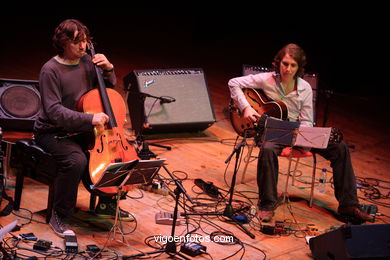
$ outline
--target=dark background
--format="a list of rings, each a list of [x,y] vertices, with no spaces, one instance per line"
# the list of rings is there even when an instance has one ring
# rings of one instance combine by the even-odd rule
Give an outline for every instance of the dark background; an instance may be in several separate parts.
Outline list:
[[[327,19],[305,16],[293,12],[288,16],[279,14],[274,17],[257,8],[215,7],[207,7],[188,2],[189,7],[173,8],[158,6],[141,7],[93,8],[61,8],[46,10],[10,9],[1,15],[2,36],[0,54],[1,59],[0,70],[0,77],[12,78],[19,66],[22,70],[30,67],[32,72],[26,74],[27,79],[38,79],[40,67],[55,54],[51,45],[51,39],[55,27],[63,20],[69,18],[78,19],[87,25],[94,39],[97,51],[106,54],[114,64],[119,62],[129,74],[133,69],[203,67],[206,72],[223,71],[227,78],[241,75],[242,64],[270,66],[274,53],[288,43],[293,42],[303,47],[307,54],[308,60],[307,71],[319,74],[320,88],[327,88],[342,93],[366,93],[375,89],[376,94],[383,89],[383,84],[374,83],[378,78],[378,64],[373,61],[380,56],[382,45],[386,44],[383,40],[383,31],[365,20],[353,21],[349,18],[341,19],[335,14],[327,14]],[[376,76],[368,75],[376,71]]]

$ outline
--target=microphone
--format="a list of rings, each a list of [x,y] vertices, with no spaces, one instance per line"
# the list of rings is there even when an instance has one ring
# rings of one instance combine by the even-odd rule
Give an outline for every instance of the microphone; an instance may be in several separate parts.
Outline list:
[[[160,101],[160,104],[175,102],[176,100],[175,98],[169,97],[159,97]]]
[[[155,83],[155,80],[151,79],[152,80],[148,80],[144,82],[144,88],[150,87],[148,86],[152,84]]]

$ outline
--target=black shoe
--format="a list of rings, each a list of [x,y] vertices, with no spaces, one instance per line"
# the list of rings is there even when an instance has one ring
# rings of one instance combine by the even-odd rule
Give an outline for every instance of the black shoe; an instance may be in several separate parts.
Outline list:
[[[116,213],[116,203],[110,202],[112,203],[98,203],[95,210],[96,215],[102,218],[110,218],[115,219]],[[127,211],[123,210],[124,209],[119,208],[119,219],[123,221],[131,222],[135,221],[135,219],[133,215]]]
[[[258,209],[257,214],[258,218],[263,222],[269,222],[271,221],[273,216],[274,216],[274,210]]]
[[[346,207],[339,207],[338,209],[338,213],[343,220],[341,221],[346,222],[350,222],[354,224],[361,224],[367,221],[372,222],[374,222],[374,217],[368,214],[363,211],[357,206],[348,206]]]
[[[76,234],[71,230],[69,225],[63,223],[62,219],[59,217],[57,213],[53,210],[52,213],[49,223],[49,224],[55,233],[59,236],[63,238],[66,235],[72,235]]]

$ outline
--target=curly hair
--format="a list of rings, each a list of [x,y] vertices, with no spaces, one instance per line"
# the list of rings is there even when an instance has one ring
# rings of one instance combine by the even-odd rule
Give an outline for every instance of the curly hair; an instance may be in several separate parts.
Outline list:
[[[84,24],[77,20],[73,19],[68,19],[59,24],[55,30],[52,40],[53,41],[53,45],[59,55],[62,56],[64,52],[64,48],[66,44],[70,41],[72,41],[76,42],[82,40],[85,36],[87,41],[91,41],[90,33],[88,29]],[[74,36],[76,31],[78,31],[76,38]]]
[[[296,74],[295,73],[295,78],[298,77],[302,77],[304,74],[304,67],[306,64],[306,55],[304,51],[301,47],[296,44],[292,43],[286,45],[281,49],[278,52],[275,56],[272,64],[276,72],[279,73],[280,71],[280,64],[283,58],[287,53],[289,55],[297,62],[298,66],[298,70]]]

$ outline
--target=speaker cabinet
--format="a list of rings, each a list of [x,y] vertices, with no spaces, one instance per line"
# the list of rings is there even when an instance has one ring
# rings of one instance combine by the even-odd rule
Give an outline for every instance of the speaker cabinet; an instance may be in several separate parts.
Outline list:
[[[35,120],[39,113],[41,105],[41,100],[38,88],[39,82],[30,80],[4,79],[0,79],[0,125],[3,130],[19,130],[32,131]]]
[[[215,117],[206,81],[205,75],[202,69],[197,68],[193,69],[167,69],[145,70],[136,70],[129,74],[124,79],[124,85],[129,94],[127,100],[130,117],[132,122],[132,126],[136,133],[156,133],[169,132],[200,131],[205,129],[212,125],[215,121]],[[151,128],[142,129],[143,123],[148,123]],[[160,99],[165,98],[166,103]]]
[[[318,109],[318,92],[319,94],[318,87],[318,74],[312,73],[306,73],[303,75],[303,79],[309,83],[312,88],[313,94],[313,114],[314,122],[316,122],[316,112]],[[261,66],[257,66],[244,64],[242,68],[242,72],[244,76],[252,74],[256,74],[265,72],[269,72],[273,71],[273,69],[268,67]]]
[[[371,225],[353,225],[340,227],[339,229],[331,231],[313,238],[311,238],[309,242],[311,251],[313,256],[316,260],[343,259],[390,259],[390,224],[375,224]]]

